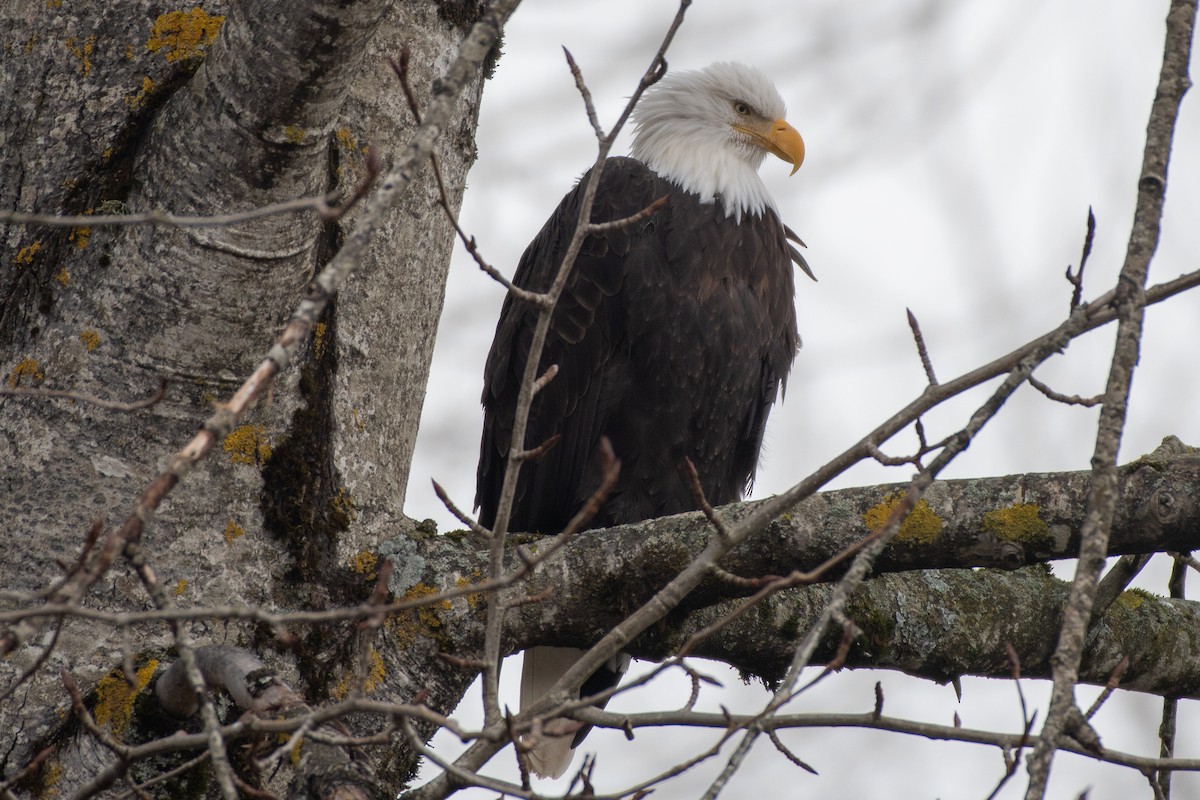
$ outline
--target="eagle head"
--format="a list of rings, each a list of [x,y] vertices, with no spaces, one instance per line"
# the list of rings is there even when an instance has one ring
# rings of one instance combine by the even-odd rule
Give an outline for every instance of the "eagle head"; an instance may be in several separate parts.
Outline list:
[[[759,215],[767,208],[776,208],[757,172],[766,154],[772,154],[792,164],[792,175],[800,167],[806,150],[800,134],[784,119],[786,107],[777,89],[763,73],[753,67],[733,62],[719,62],[699,70],[669,73],[645,93],[634,112],[635,127],[632,154],[664,178],[708,202],[720,200],[729,216]]]

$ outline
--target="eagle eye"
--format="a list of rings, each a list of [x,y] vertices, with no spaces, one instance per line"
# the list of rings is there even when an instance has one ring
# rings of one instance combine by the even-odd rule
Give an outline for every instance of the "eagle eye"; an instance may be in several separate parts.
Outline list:
[[[745,102],[739,101],[735,101],[733,104],[734,109],[737,114],[744,116],[751,113],[751,109]]]

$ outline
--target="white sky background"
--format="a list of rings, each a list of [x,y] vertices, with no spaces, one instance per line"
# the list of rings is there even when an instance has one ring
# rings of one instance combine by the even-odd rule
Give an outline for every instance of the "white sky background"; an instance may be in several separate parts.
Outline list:
[[[781,492],[919,395],[925,380],[904,318],[906,306],[918,316],[938,374],[945,381],[996,357],[1061,323],[1071,294],[1062,272],[1078,262],[1089,204],[1099,223],[1084,298],[1110,289],[1124,257],[1142,154],[1143,135],[1160,65],[1166,0],[988,0],[867,3],[699,0],[667,57],[673,69],[696,68],[717,60],[745,60],[773,76],[807,145],[807,161],[796,175],[772,158],[761,169],[785,219],[806,241],[817,284],[797,273],[797,305],[804,346],[795,363],[785,400],[772,414],[755,497]],[[559,46],[569,47],[584,72],[605,125],[614,121],[677,7],[667,1],[569,2],[525,0],[506,30],[505,53],[484,95],[476,164],[471,172],[461,220],[491,262],[510,275],[522,250],[594,156],[595,144]],[[872,732],[837,730],[783,735],[820,776],[801,772],[763,741],[722,796],[984,798],[1004,771],[997,750]],[[462,507],[471,507],[481,414],[478,403],[483,365],[503,293],[460,251],[452,267],[407,501],[407,514],[460,528],[428,488],[433,476]],[[1150,309],[1121,457],[1124,462],[1153,449],[1167,433],[1200,444],[1199,295],[1194,292]],[[1088,469],[1098,411],[1061,406],[1024,387],[943,477]],[[875,680],[883,680],[888,712],[947,724],[956,710],[966,726],[1016,731],[1020,717],[1011,683],[967,679],[961,705],[951,689],[892,673],[860,671],[837,675],[793,705],[799,710],[868,711]],[[1150,275],[1151,285],[1200,267],[1200,100],[1195,90],[1185,98],[1171,164],[1164,232]],[[614,790],[701,749],[713,733],[640,732],[635,742],[597,730],[583,748],[598,752],[597,789]],[[1050,798],[1074,798],[1089,788],[1091,800],[1151,796],[1145,779],[1135,772],[1060,754],[1053,769]],[[1063,393],[1089,395],[1103,391],[1115,326],[1108,326],[1048,362],[1037,374]],[[1157,755],[1158,700],[1119,692],[1096,717],[1106,747]],[[705,694],[707,708],[757,709],[767,696],[718,665],[707,665],[729,688]],[[931,441],[960,428],[994,384],[927,415]],[[659,798],[695,798],[725,761],[721,757],[656,791]],[[688,688],[664,682],[644,694],[620,697],[612,709],[682,704]],[[911,471],[866,464],[840,477],[830,488],[907,480]],[[1183,704],[1177,756],[1200,757],[1200,712]],[[1200,777],[1176,776],[1175,797],[1200,797]],[[1044,714],[1048,685],[1024,680],[1027,699]],[[510,752],[495,758],[489,770],[512,779],[516,773]],[[1159,564],[1142,584],[1162,595],[1167,570]],[[1023,768],[1000,797],[1021,797],[1025,784]],[[509,701],[516,706],[515,663],[505,669]],[[885,449],[902,455],[914,439],[903,433]],[[434,740],[447,756],[462,749],[451,736]],[[547,793],[566,788],[562,782],[538,786]],[[1058,564],[1056,573],[1069,579],[1070,564]],[[1085,708],[1094,691],[1080,691]]]

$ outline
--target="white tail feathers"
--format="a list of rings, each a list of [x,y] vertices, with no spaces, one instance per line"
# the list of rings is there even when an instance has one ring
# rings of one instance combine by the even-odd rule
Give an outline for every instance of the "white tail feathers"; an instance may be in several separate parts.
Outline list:
[[[521,708],[531,705],[546,694],[562,675],[566,673],[586,651],[574,648],[554,647],[534,647],[524,651],[520,698]],[[557,778],[563,775],[569,767],[573,758],[573,737],[578,725],[567,720],[557,719],[550,721],[543,727],[541,737],[528,754],[531,767],[536,776],[546,778]]]

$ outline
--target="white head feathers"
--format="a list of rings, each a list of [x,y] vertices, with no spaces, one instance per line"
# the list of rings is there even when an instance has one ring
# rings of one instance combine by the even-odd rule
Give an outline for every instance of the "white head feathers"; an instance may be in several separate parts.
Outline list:
[[[632,154],[659,175],[706,202],[721,201],[728,216],[760,216],[767,207],[775,211],[775,204],[757,172],[767,151],[750,136],[734,127],[747,113],[765,122],[784,118],[786,105],[771,81],[759,70],[736,62],[719,62],[699,70],[667,74],[644,94],[634,112],[635,127]]]

